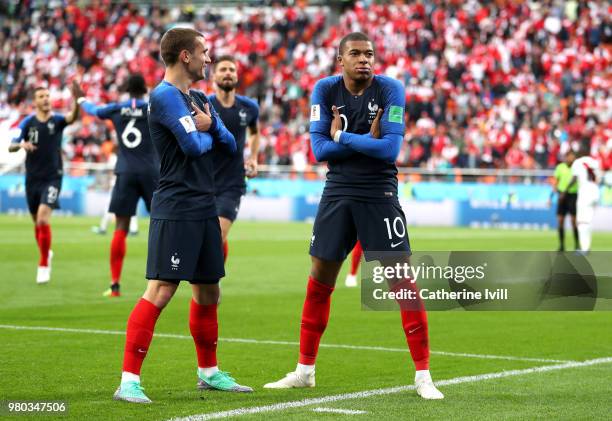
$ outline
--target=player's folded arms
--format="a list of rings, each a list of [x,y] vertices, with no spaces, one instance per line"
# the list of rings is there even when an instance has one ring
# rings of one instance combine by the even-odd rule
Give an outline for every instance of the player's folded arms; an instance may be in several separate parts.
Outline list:
[[[401,144],[403,140],[403,135],[395,133],[387,133],[380,138],[373,137],[370,133],[361,135],[347,132],[341,132],[339,140],[339,144],[347,147],[355,151],[371,157],[379,159],[390,163],[394,163],[400,151]]]
[[[354,151],[348,147],[334,142],[327,133],[330,130],[328,129],[323,133],[312,129],[312,124],[311,126],[310,135],[313,154],[318,162],[342,159],[346,158],[354,154]]]
[[[217,113],[213,111],[212,116],[213,123],[209,131],[215,140],[226,146],[231,153],[235,153],[237,151],[237,147],[235,139],[233,135],[226,127]]]

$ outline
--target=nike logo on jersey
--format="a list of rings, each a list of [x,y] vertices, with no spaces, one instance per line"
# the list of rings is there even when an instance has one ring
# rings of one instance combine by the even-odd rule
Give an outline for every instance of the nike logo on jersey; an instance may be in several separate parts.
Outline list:
[[[391,248],[395,248],[404,242],[402,241],[404,240],[401,241],[397,243],[391,243]]]

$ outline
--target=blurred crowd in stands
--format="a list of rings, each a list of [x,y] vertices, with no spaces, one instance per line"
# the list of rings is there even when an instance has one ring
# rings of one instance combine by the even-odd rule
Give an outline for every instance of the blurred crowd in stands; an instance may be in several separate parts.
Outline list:
[[[266,7],[169,7],[102,0],[84,3],[71,0],[47,2],[45,7],[32,0],[14,3],[0,20],[0,120],[30,112],[29,94],[34,86],[48,84],[55,109],[64,110],[70,107],[69,81],[76,76],[91,100],[102,103],[120,99],[122,84],[131,72],[141,72],[151,88],[163,78],[163,67],[159,57],[159,39],[166,29],[177,23],[188,23],[205,33],[210,43],[212,57],[233,53],[239,61],[240,92],[256,99],[260,103],[262,143],[258,152],[260,164],[292,165],[297,171],[316,164],[308,143],[309,94],[317,79],[339,72],[335,59],[340,38],[351,31],[364,31],[374,40],[377,56],[375,71],[401,80],[406,86],[406,136],[397,165],[438,169],[457,167],[482,168],[553,168],[569,149],[587,143],[606,169],[612,168],[612,7],[608,1],[502,1],[448,0],[373,2],[350,2],[340,11],[324,6],[308,6],[305,1],[289,6],[277,1]],[[113,131],[110,126],[85,115],[80,123],[66,131],[65,152],[72,161],[103,162],[114,160]],[[213,91],[208,81],[200,85],[207,92]]]

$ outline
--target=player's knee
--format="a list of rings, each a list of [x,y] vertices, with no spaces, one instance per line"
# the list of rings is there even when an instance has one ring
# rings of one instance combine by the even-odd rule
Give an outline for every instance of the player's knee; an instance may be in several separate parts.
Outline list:
[[[49,225],[52,210],[49,206],[41,205],[38,210],[36,216],[36,224],[39,225]]]
[[[220,289],[217,282],[213,284],[193,284],[193,298],[197,304],[202,305],[207,305],[218,304],[220,301]]]
[[[319,282],[330,286],[334,286],[341,266],[343,262],[326,261],[312,256],[311,276]]]
[[[119,230],[128,231],[129,229],[130,219],[132,219],[128,216],[116,216],[116,229]]]
[[[224,217],[219,217],[220,227],[221,228],[222,240],[223,242],[227,241],[227,239],[232,223],[232,221]]]
[[[157,308],[163,309],[169,302],[173,296],[177,288],[177,285],[171,283],[160,281],[149,281],[147,289],[142,297],[154,304]]]

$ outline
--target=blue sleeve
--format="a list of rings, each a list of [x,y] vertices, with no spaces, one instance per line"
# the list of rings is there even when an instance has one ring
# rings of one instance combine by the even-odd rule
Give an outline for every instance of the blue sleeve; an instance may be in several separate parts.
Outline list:
[[[101,105],[99,106],[89,101],[85,101],[81,103],[81,107],[86,113],[97,117],[103,119],[107,119],[111,117],[112,112],[116,111],[118,107],[118,104],[112,103],[105,105]]]
[[[403,139],[405,128],[404,118],[405,108],[405,95],[403,87],[398,81],[390,79],[384,79],[380,81],[384,84],[384,100],[383,107],[384,111],[380,121],[381,134],[382,138],[378,139],[374,138],[369,134],[360,135],[346,132],[341,134],[339,143],[366,155],[392,163],[396,160],[400,150]]]
[[[64,128],[68,126],[65,116],[57,114],[55,115],[54,116],[54,120],[56,124],[56,129],[60,131],[64,129]]]
[[[251,98],[245,98],[248,105],[251,111],[251,118],[247,125],[250,127],[255,128],[257,125],[259,117],[259,106],[256,101],[249,99]]]
[[[326,161],[346,158],[354,153],[349,147],[334,142],[329,133],[332,119],[331,108],[325,101],[325,98],[329,84],[328,80],[324,79],[317,82],[314,87],[311,97],[310,138],[313,153],[317,161]]]
[[[18,126],[19,132],[16,136],[11,139],[11,143],[20,143],[24,138],[25,134],[28,124],[31,120],[31,116],[26,116],[19,124]]]
[[[227,146],[227,147],[231,153],[235,153],[237,151],[237,147],[235,139],[232,133],[227,129],[222,120],[214,108],[211,102],[207,99],[209,105],[212,118],[213,122],[210,127],[208,131],[213,137],[215,141],[217,141]]]
[[[168,129],[169,129],[177,140],[181,149],[187,156],[194,157],[198,157],[205,153],[211,149],[213,140],[211,135],[207,132],[199,132],[196,128],[195,122],[192,117],[191,113],[180,94],[176,88],[171,87],[166,89],[161,90],[151,97],[151,118],[155,120]]]

